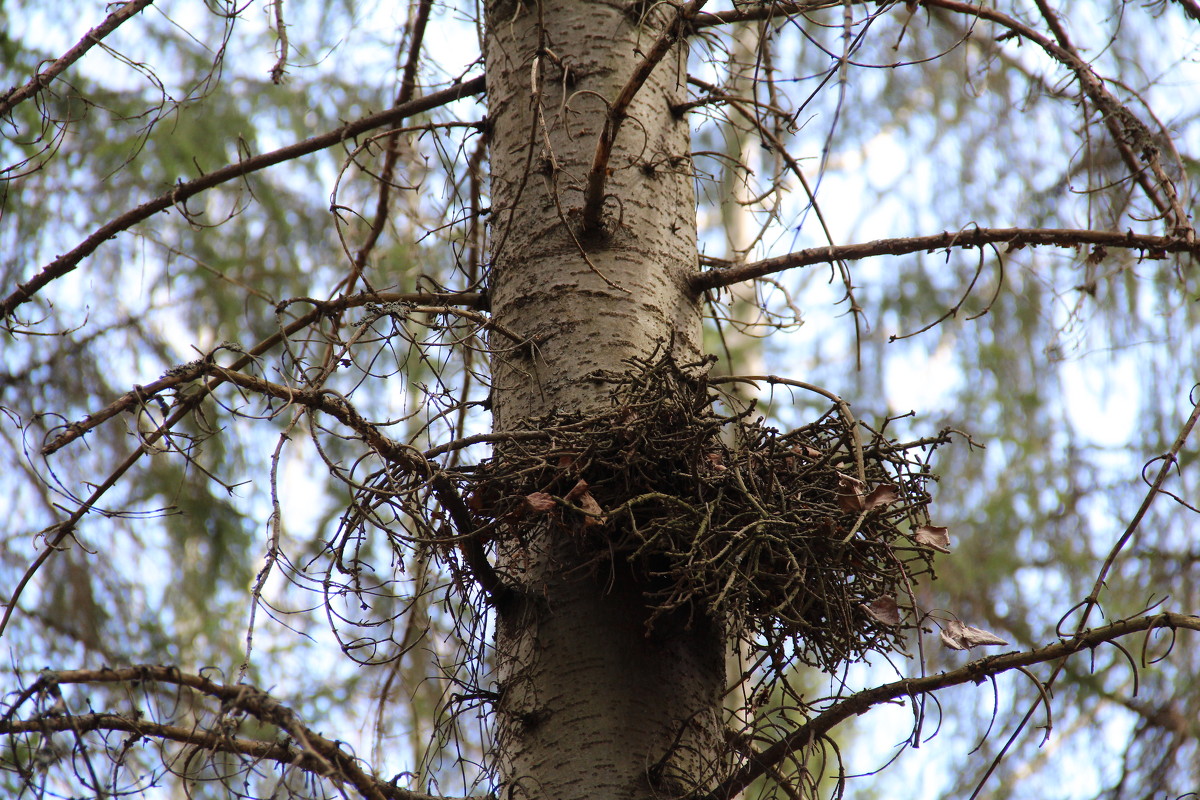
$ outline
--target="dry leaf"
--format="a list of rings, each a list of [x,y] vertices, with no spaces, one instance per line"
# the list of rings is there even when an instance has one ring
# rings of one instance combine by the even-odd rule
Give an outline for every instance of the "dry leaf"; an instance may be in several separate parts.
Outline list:
[[[864,510],[869,510],[898,501],[900,498],[900,492],[898,486],[891,484],[880,484],[866,496],[863,502],[864,506]]]
[[[524,501],[528,510],[539,513],[543,513],[552,510],[555,506],[555,502],[552,496],[545,492],[534,492],[524,497]]]
[[[565,497],[568,502],[572,502],[584,511],[593,516],[585,516],[583,522],[584,527],[589,527],[604,524],[608,519],[602,515],[602,508],[588,490],[590,485],[581,478]]]
[[[946,647],[956,650],[966,650],[980,646],[994,646],[1005,645],[1009,643],[992,633],[976,627],[965,624],[957,620],[952,620],[941,630],[940,637],[942,642]]]
[[[914,530],[914,540],[919,544],[926,546],[943,553],[950,553],[950,541],[947,528],[941,526],[923,525]]]
[[[822,453],[819,451],[807,445],[803,445],[799,446],[794,446],[790,448],[790,452],[797,455],[802,455],[811,460],[818,461],[822,458]]]
[[[864,510],[863,494],[867,485],[855,478],[841,474],[839,479],[838,492],[838,505],[843,511],[855,513]]]
[[[598,503],[589,492],[585,492],[577,501],[580,508],[581,508],[590,515],[583,518],[583,526],[588,527],[602,525],[607,521],[607,517],[602,515],[602,509]]]
[[[869,603],[860,604],[861,608],[870,616],[879,622],[888,625],[898,625],[902,622],[898,604],[894,597],[888,596],[883,596]]]
[[[839,507],[844,511],[852,513],[858,513],[866,511],[898,501],[900,497],[900,490],[895,484],[880,484],[868,494],[866,484],[860,480],[842,474],[839,479],[839,488],[838,501]]]

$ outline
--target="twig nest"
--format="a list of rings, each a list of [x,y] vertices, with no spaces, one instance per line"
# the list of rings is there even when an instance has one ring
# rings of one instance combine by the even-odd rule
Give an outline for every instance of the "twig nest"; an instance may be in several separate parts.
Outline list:
[[[850,424],[834,409],[801,428],[783,433],[750,419],[753,409],[725,416],[716,411],[717,396],[705,379],[707,364],[681,366],[666,357],[653,362],[634,362],[627,374],[607,378],[613,385],[610,407],[587,418],[556,417],[531,421],[529,427],[547,434],[545,442],[504,444],[473,472],[471,503],[492,539],[513,547],[533,547],[530,523],[540,518],[602,560],[618,555],[629,560],[644,579],[651,626],[669,612],[715,614],[781,671],[794,659],[828,670],[842,663],[903,647],[906,614],[917,579],[929,573],[936,542],[918,540],[917,531],[930,529],[927,454],[944,436],[914,444],[897,444],[865,426]]]

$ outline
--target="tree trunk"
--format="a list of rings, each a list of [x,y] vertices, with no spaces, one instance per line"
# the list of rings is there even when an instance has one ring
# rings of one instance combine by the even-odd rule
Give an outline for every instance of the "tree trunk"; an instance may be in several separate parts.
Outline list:
[[[584,185],[609,106],[673,12],[671,6],[649,6],[645,19],[632,18],[613,5],[577,0],[527,5],[504,0],[487,4],[487,60],[493,203],[491,301],[496,324],[531,341],[524,349],[496,336],[493,360],[495,429],[508,431],[548,413],[583,414],[601,405],[611,388],[596,376],[628,369],[625,358],[646,356],[666,345],[680,361],[694,361],[700,356],[700,307],[684,279],[696,267],[696,222],[688,124],[671,110],[685,99],[686,54],[677,47],[660,63],[633,102],[609,165],[604,232],[587,236],[579,225]],[[532,546],[501,548],[499,570],[517,589],[517,599],[498,608],[496,650],[501,686],[496,753],[506,789],[523,798],[659,798],[686,790],[716,758],[723,677],[723,627],[718,620],[660,621],[648,632],[642,585],[622,556],[599,561],[575,539],[547,525],[525,538]]]

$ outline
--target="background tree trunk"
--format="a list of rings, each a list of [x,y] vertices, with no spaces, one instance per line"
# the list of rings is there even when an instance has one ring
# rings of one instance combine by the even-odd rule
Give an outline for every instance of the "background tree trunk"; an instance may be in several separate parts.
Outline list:
[[[596,376],[626,370],[625,358],[649,356],[659,345],[669,345],[680,361],[695,361],[700,355],[700,307],[684,281],[696,265],[696,223],[688,125],[671,108],[685,100],[685,54],[677,48],[659,65],[634,101],[610,162],[604,233],[586,236],[578,223],[583,188],[610,103],[667,21],[667,6],[638,21],[603,3],[559,2],[530,6],[497,1],[488,5],[487,72],[492,159],[492,310],[498,324],[532,340],[528,350],[498,349],[493,359],[495,428],[505,431],[548,412],[583,413],[603,402],[611,387]],[[681,791],[716,754],[724,674],[722,625],[713,620],[660,621],[648,632],[642,585],[621,557],[595,565],[595,554],[548,529],[535,532],[531,548],[502,553],[500,570],[520,587],[520,599],[500,609],[496,647],[502,687],[498,744],[503,781],[525,798],[642,798]]]

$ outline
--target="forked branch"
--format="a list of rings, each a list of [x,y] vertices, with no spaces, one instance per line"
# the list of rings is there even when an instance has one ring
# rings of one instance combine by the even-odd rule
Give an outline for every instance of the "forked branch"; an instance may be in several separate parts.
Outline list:
[[[606,181],[613,149],[617,135],[628,114],[629,106],[654,69],[683,35],[689,23],[705,4],[707,0],[692,0],[677,11],[672,19],[661,32],[614,101],[609,105],[588,176],[584,193],[583,228],[585,234],[595,233],[601,230]]]
[[[973,661],[955,670],[918,678],[903,679],[859,692],[833,705],[754,756],[701,800],[731,800],[786,759],[826,735],[836,726],[879,705],[969,683],[977,683],[1005,672],[1061,659],[1140,632],[1149,632],[1160,629],[1200,631],[1200,616],[1175,613],[1164,613],[1120,621],[1084,632],[1039,649],[1003,654]]]
[[[273,761],[283,766],[293,766],[336,782],[348,783],[362,797],[371,800],[450,800],[399,788],[366,772],[359,759],[342,747],[342,743],[322,736],[303,723],[295,712],[258,688],[243,684],[225,685],[166,666],[142,665],[118,669],[48,671],[18,696],[8,716],[0,720],[0,735],[47,734],[58,732],[121,731],[160,741],[172,741],[194,747],[205,753],[227,753],[252,759]],[[27,719],[12,719],[16,712],[29,698],[40,693],[60,694],[60,687],[67,684],[96,685],[117,683],[183,686],[219,702],[223,716],[245,714],[280,729],[287,737],[276,739],[250,739],[230,735],[228,729],[204,730],[194,725],[176,726],[148,720],[139,714],[94,713],[74,715],[67,710],[48,714],[28,715]]]
[[[72,250],[57,257],[26,283],[18,284],[15,290],[0,303],[0,321],[7,322],[15,310],[50,283],[76,269],[82,260],[96,250],[107,240],[160,212],[182,203],[208,189],[289,160],[320,151],[373,129],[394,123],[463,98],[482,93],[485,79],[481,76],[444,90],[427,95],[391,109],[365,117],[328,132],[261,155],[250,157],[187,182],[181,182],[174,188],[114,218],[97,229]]]
[[[939,8],[988,20],[1037,45],[1048,55],[1075,73],[1084,94],[1101,113],[1103,121],[1132,177],[1168,224],[1173,234],[1191,241],[1195,240],[1195,232],[1173,182],[1166,172],[1159,154],[1158,137],[1109,90],[1102,79],[1079,54],[1069,39],[1053,11],[1041,0],[1036,3],[1058,41],[1053,40],[1017,20],[994,9],[957,0],[921,0],[922,5]],[[1157,187],[1147,174],[1147,168],[1158,182]],[[1167,197],[1160,197],[1159,186]]]

